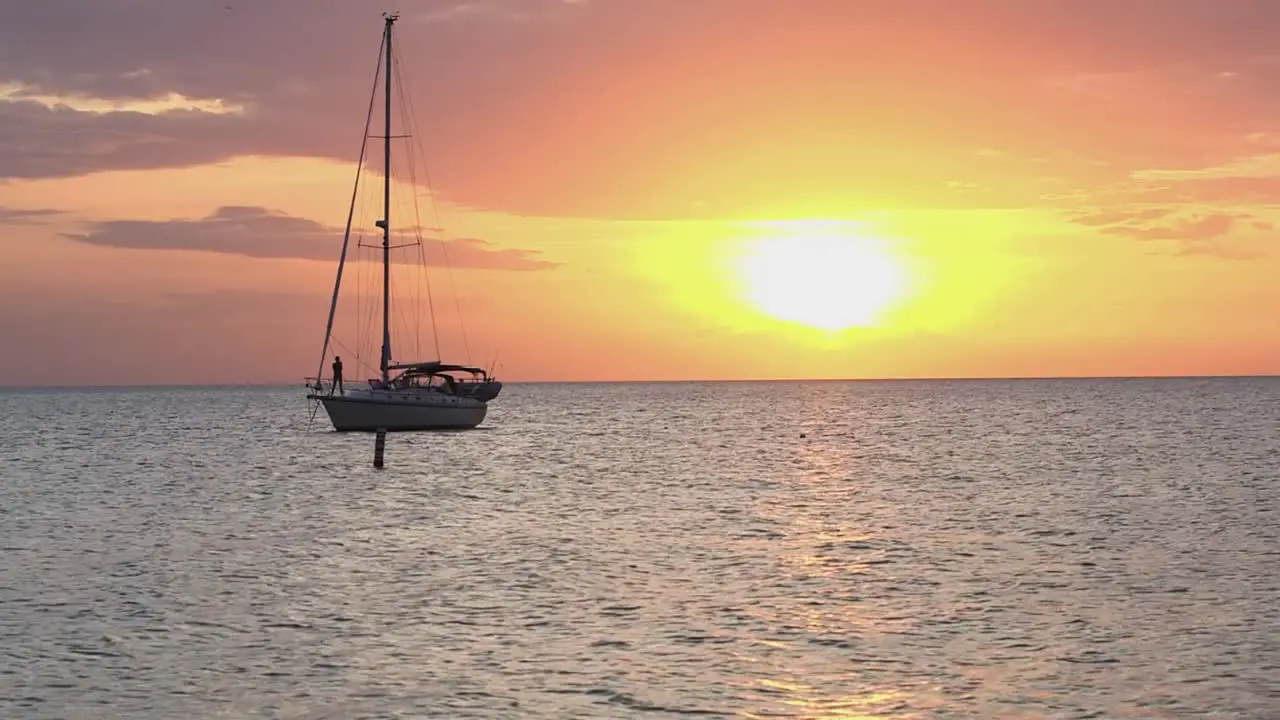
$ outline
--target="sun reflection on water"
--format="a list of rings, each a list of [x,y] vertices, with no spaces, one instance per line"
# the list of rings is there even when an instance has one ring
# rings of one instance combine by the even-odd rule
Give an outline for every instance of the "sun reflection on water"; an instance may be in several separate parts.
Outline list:
[[[789,445],[782,463],[786,470],[776,477],[773,491],[758,498],[754,514],[774,530],[770,534],[749,540],[752,550],[774,566],[775,584],[758,589],[762,601],[747,609],[757,630],[737,657],[745,670],[740,689],[777,707],[769,710],[787,716],[819,719],[874,720],[904,717],[903,710],[931,707],[936,702],[928,687],[885,681],[906,662],[903,643],[917,622],[876,597],[882,594],[868,586],[891,577],[895,560],[905,549],[881,528],[849,510],[861,506],[866,488],[858,481],[859,457],[846,438],[823,436],[821,421],[806,428],[806,439]],[[776,589],[802,601],[778,603],[766,599]],[[744,717],[777,717],[762,713]]]
[[[764,692],[787,695],[781,703],[798,712],[798,717],[815,720],[885,720],[891,717],[902,717],[899,713],[906,698],[905,693],[891,689],[871,690],[860,694],[838,695],[827,694],[818,688],[803,682],[762,679],[757,683]],[[750,713],[743,716],[747,718],[760,719],[772,716]]]

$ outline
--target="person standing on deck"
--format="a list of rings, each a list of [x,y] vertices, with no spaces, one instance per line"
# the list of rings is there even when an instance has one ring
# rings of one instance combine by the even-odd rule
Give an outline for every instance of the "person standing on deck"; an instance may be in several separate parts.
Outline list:
[[[341,394],[346,394],[343,387],[342,364],[340,357],[335,355],[332,366],[333,378],[331,389],[331,395],[334,388]]]

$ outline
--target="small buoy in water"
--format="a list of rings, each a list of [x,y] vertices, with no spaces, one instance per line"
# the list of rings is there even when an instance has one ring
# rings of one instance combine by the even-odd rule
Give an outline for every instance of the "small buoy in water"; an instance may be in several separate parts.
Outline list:
[[[386,436],[386,430],[380,427],[376,432],[374,459],[373,464],[375,468],[382,468],[384,464],[384,455]]]

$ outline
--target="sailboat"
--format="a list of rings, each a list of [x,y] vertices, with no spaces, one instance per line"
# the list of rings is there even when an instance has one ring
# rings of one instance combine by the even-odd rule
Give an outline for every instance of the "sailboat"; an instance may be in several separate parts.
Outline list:
[[[327,386],[321,374],[328,355],[356,203],[354,191],[335,283],[321,356],[321,370],[312,378],[307,378],[308,399],[323,406],[335,430],[364,432],[469,429],[481,424],[487,415],[487,403],[498,396],[503,385],[482,368],[438,361],[393,362],[391,342],[391,188],[393,59],[392,50],[392,33],[398,14],[384,14],[384,28],[380,62],[385,59],[385,126],[383,136],[383,167],[382,218],[373,224],[381,230],[381,347],[378,378],[369,380],[367,385],[347,389],[331,377]],[[373,102],[372,97],[365,125],[365,137],[372,119]],[[359,166],[363,168],[366,144],[362,144]]]

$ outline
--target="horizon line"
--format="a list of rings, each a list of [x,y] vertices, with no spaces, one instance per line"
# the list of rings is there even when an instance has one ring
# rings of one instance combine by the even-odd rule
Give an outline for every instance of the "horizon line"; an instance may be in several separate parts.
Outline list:
[[[1122,375],[1037,375],[1015,376],[895,376],[873,377],[821,377],[801,378],[773,377],[730,379],[723,378],[602,380],[522,380],[502,381],[505,385],[669,384],[690,383],[836,383],[937,382],[1082,381],[1115,380],[1183,380],[1206,379],[1280,379],[1280,373],[1221,373],[1216,374]],[[0,385],[0,390],[76,390],[192,388],[278,388],[297,385],[301,388],[306,386],[295,381],[262,381],[257,382],[169,383],[122,383],[49,385],[45,384],[15,385]]]

